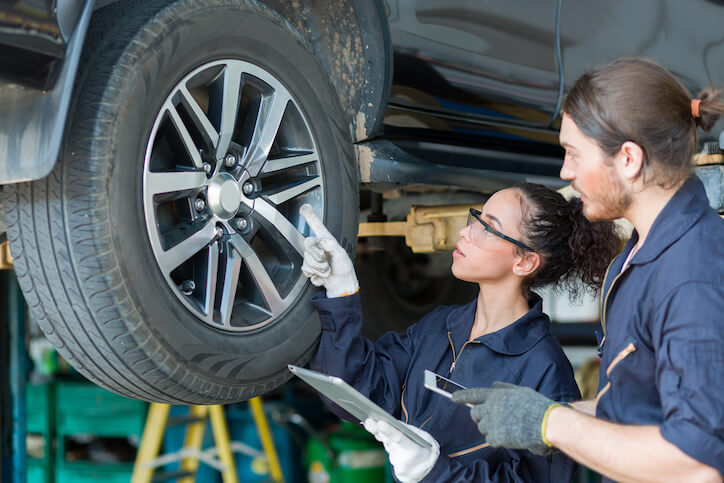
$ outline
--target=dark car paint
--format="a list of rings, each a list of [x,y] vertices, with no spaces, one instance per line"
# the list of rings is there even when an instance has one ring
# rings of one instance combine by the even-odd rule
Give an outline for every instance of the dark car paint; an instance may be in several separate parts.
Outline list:
[[[520,153],[522,166],[516,168],[486,161],[480,168],[518,170],[555,176],[559,168],[562,152],[557,146],[557,119],[553,118],[559,99],[559,81],[556,63],[556,1],[450,0],[444,2],[432,0],[385,0],[394,52],[394,72],[383,137],[392,141],[417,160],[446,165],[471,167],[471,156],[463,157],[454,152],[462,146]],[[715,1],[644,0],[636,2],[606,1],[561,2],[560,37],[564,88],[568,88],[589,67],[620,56],[641,56],[655,59],[676,74],[694,95],[711,82],[724,82],[724,36],[721,32],[722,3]],[[547,166],[530,161],[526,155],[531,153],[553,157],[556,161]],[[714,139],[724,128],[720,121],[709,138],[700,133],[703,139]]]
[[[341,30],[349,31],[348,19],[353,23],[361,41],[351,35],[354,57],[366,56],[364,61],[345,64],[338,60],[343,53],[334,43],[335,23],[321,18],[313,0],[302,0],[297,8],[278,0],[266,0],[312,41],[343,101],[356,142],[360,143],[360,172],[363,183],[433,182],[458,184],[474,170],[480,170],[478,178],[495,179],[491,186],[523,179],[535,179],[556,185],[562,152],[557,143],[558,108],[562,91],[557,60],[563,64],[563,86],[568,87],[587,67],[623,55],[649,56],[672,70],[694,94],[707,84],[724,79],[724,39],[720,33],[721,2],[712,0],[643,0],[632,3],[621,0],[572,2],[528,0],[347,0],[347,10],[334,15]],[[0,0],[0,21],[18,35],[9,41],[7,36],[0,36],[1,55],[14,55],[15,62],[0,62],[0,75],[31,86],[48,85],[65,54],[70,13],[61,18],[60,11],[72,12],[83,0],[59,0],[57,17],[52,8],[53,0],[32,3],[44,6],[31,14],[22,1]],[[30,164],[27,152],[20,153],[0,147],[4,165],[15,159],[15,177],[0,165],[0,183],[45,176],[56,159],[52,146],[33,150],[34,161]],[[31,18],[42,18],[50,37],[40,28],[32,28]],[[429,176],[447,167],[459,169],[448,177]],[[10,95],[7,83],[0,82],[0,97]],[[23,63],[16,62],[18,44],[24,49]],[[556,32],[556,7],[560,8],[560,32]],[[720,122],[712,132],[715,137],[724,127]],[[556,48],[557,34],[560,39],[560,60]],[[99,8],[114,0],[99,0]],[[65,120],[65,114],[48,117]],[[11,137],[18,138],[21,133],[10,131]]]
[[[499,123],[518,124],[531,127],[546,127],[551,121],[558,95],[558,76],[555,59],[555,28],[553,3],[536,0],[501,1],[435,0],[404,1],[387,0],[390,12],[389,21],[395,55],[394,74],[390,105],[422,107],[442,112],[453,112]]]

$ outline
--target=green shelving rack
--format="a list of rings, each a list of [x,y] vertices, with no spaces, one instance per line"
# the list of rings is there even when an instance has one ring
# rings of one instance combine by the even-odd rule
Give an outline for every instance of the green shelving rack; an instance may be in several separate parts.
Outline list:
[[[73,381],[57,382],[56,393],[56,422],[57,456],[55,466],[55,483],[79,483],[103,481],[105,483],[127,483],[130,479],[133,468],[133,462],[123,463],[101,463],[89,461],[68,461],[65,457],[66,451],[66,438],[73,435],[91,435],[99,437],[141,437],[148,407],[146,403],[121,396],[106,390],[89,382]]]
[[[55,410],[55,386],[52,380],[42,383],[26,385],[26,433],[43,437],[43,454],[41,458],[33,457],[29,453],[27,459],[27,483],[54,483],[54,454]]]

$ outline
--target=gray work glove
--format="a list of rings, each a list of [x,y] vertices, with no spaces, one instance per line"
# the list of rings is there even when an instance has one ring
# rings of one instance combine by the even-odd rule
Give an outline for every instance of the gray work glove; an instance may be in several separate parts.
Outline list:
[[[430,447],[425,448],[414,442],[400,431],[385,421],[368,418],[363,423],[366,430],[375,436],[378,441],[382,442],[387,452],[396,478],[402,483],[417,483],[427,476],[435,464],[440,454],[439,444],[429,433],[410,425],[405,425],[430,443]]]
[[[456,391],[452,397],[453,401],[459,404],[472,403],[471,416],[488,443],[495,448],[500,446],[513,449],[526,449],[537,455],[548,456],[556,450],[544,440],[545,425],[549,411],[560,404],[551,400],[530,388],[496,381],[491,388],[478,388]]]
[[[315,286],[323,286],[326,290],[327,297],[334,298],[352,294],[358,291],[359,285],[354,269],[352,261],[346,252],[327,229],[309,204],[305,204],[300,208],[300,212],[316,237],[306,237],[304,245],[304,253],[302,271]]]

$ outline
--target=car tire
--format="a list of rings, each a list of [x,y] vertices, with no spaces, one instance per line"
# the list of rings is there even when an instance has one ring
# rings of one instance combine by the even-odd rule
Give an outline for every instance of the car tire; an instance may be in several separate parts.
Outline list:
[[[265,393],[288,379],[287,363],[304,364],[316,349],[321,326],[310,299],[315,290],[300,273],[304,238],[310,231],[298,213],[299,206],[310,202],[351,255],[355,248],[359,214],[358,181],[348,125],[327,73],[294,28],[270,8],[252,0],[122,1],[94,13],[75,90],[65,141],[56,167],[46,179],[5,187],[4,206],[15,270],[33,316],[62,356],[91,381],[125,396],[148,401],[191,404],[229,403]]]

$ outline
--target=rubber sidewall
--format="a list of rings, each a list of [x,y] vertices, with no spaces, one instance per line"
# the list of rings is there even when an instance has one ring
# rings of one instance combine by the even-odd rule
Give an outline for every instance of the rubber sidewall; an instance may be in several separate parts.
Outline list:
[[[180,80],[196,67],[217,59],[238,59],[260,65],[287,87],[308,121],[319,152],[325,192],[325,224],[349,250],[354,245],[357,229],[358,205],[358,186],[347,125],[330,82],[317,60],[284,21],[257,8],[243,8],[248,2],[187,2],[172,5],[158,15],[150,29],[158,31],[152,41],[140,52],[129,49],[120,60],[123,71],[112,74],[107,90],[119,104],[111,131],[113,142],[110,160],[112,167],[108,187],[113,249],[118,257],[124,284],[134,308],[149,331],[129,334],[143,351],[178,384],[183,386],[200,377],[204,384],[193,383],[211,394],[228,393],[223,397],[233,400],[245,399],[269,389],[269,382],[286,379],[288,362],[304,363],[313,351],[320,333],[319,318],[309,301],[316,288],[308,284],[297,302],[271,324],[254,332],[234,333],[218,330],[202,322],[185,309],[168,286],[158,267],[149,242],[144,218],[142,184],[144,155],[153,123],[163,102]],[[150,344],[140,338],[147,336],[158,342]]]

